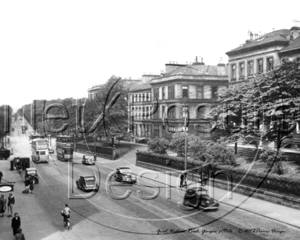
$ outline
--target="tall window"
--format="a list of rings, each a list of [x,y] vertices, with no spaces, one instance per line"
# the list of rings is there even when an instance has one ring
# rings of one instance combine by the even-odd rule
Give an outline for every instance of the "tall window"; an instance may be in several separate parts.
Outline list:
[[[253,76],[254,72],[253,61],[249,61],[248,64],[248,76]]]
[[[165,87],[162,87],[162,99],[165,99]]]
[[[274,58],[272,57],[268,58],[267,59],[267,70],[269,71],[274,69]]]
[[[258,63],[258,67],[257,71],[258,73],[262,73],[263,71],[263,59],[260,59],[256,62]]]
[[[154,88],[154,97],[155,99],[159,99],[159,88]]]
[[[150,95],[148,91],[146,94],[146,101],[150,101]]]
[[[159,125],[154,125],[154,136],[159,137]]]
[[[183,98],[188,98],[188,86],[183,86],[182,89],[182,94]]]
[[[137,95],[139,96],[139,102],[141,102],[141,94]]]
[[[214,99],[218,98],[218,86],[212,86],[212,99]]]
[[[233,64],[231,66],[231,79],[234,80],[236,79],[236,66],[237,65]]]
[[[168,118],[173,119],[175,118],[175,107],[170,107],[172,108],[168,108]]]
[[[243,62],[239,64],[239,74],[240,78],[244,78],[245,74],[245,67],[244,62]]]
[[[183,118],[188,117],[188,107],[183,107],[182,110],[182,116]]]
[[[174,99],[175,97],[175,87],[173,86],[168,86],[168,99]]]
[[[197,89],[197,98],[199,99],[203,99],[203,86],[198,86]]]

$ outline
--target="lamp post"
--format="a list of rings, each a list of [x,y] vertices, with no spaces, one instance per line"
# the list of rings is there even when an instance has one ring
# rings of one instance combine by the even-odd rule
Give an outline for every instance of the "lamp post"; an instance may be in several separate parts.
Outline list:
[[[184,109],[184,122],[185,138],[185,172],[187,169],[187,116],[188,112],[187,109]]]

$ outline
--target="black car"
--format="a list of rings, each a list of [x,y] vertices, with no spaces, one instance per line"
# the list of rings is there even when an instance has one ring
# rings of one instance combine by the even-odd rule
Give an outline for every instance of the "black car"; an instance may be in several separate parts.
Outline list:
[[[135,175],[134,175],[129,167],[120,167],[116,169],[116,172],[114,176],[116,181],[120,182],[131,183],[131,184],[136,183],[137,180]]]
[[[10,156],[11,154],[11,153],[9,149],[1,148],[0,149],[0,160],[3,159],[7,160]]]
[[[183,199],[183,202],[179,204],[180,208],[184,210],[193,210],[197,209],[202,210],[217,210],[219,207],[219,203],[214,199],[209,196],[207,192],[208,192],[204,187],[198,186],[200,187],[193,187],[186,190],[185,195]]]
[[[37,169],[35,168],[26,168],[25,173],[25,181],[26,179],[33,180],[34,182],[34,184],[38,184],[39,182],[39,177],[37,171]]]
[[[99,186],[98,185],[96,182],[96,180],[95,176],[80,176],[80,177],[76,182],[77,188],[83,191],[97,191]]]

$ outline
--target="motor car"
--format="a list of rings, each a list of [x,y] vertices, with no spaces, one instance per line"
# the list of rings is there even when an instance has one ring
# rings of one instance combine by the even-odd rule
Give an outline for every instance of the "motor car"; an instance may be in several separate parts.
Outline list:
[[[116,172],[114,176],[116,181],[121,182],[132,183],[130,184],[136,183],[136,176],[134,175],[129,167],[121,167],[116,169]]]
[[[202,211],[211,210],[216,210],[220,207],[218,201],[212,198],[208,195],[208,190],[206,189],[202,186],[197,186],[199,187],[191,187],[186,190],[182,203],[179,203],[179,207],[184,210],[188,211],[195,210],[204,210]]]
[[[82,162],[82,164],[89,165],[95,165],[96,160],[96,156],[91,156],[85,157],[87,156],[83,155]]]
[[[0,160],[5,159],[6,160],[10,157],[11,153],[9,149],[3,148],[1,146],[0,151]]]
[[[34,184],[38,184],[39,182],[39,177],[37,171],[37,169],[35,168],[26,168],[25,173],[25,179],[29,178],[30,179],[34,181]]]
[[[96,180],[95,176],[80,176],[80,177],[76,182],[77,188],[83,191],[97,191],[99,187],[97,183],[96,184]]]

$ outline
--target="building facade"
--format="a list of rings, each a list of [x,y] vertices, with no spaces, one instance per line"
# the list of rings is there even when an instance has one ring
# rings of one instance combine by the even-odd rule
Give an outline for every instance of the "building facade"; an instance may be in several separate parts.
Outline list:
[[[202,62],[196,62],[190,65],[180,64],[165,64],[165,72],[158,77],[154,78],[139,88],[130,89],[130,105],[133,130],[132,131],[135,137],[162,137],[164,131],[173,132],[187,131],[192,134],[201,136],[205,138],[209,138],[210,134],[202,130],[210,127],[207,118],[211,105],[218,101],[218,92],[223,88],[227,88],[228,80],[227,67],[225,64],[211,65],[206,65]]]

